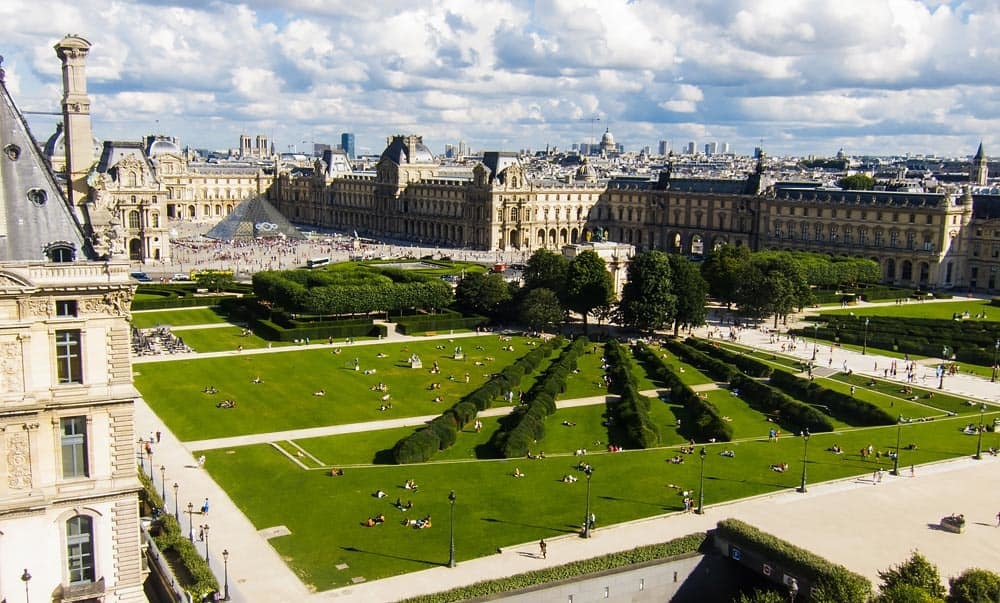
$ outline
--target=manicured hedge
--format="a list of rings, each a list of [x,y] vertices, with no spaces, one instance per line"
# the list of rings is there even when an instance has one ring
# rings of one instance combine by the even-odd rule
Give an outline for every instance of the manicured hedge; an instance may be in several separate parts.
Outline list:
[[[990,316],[994,320],[971,319],[946,320],[908,317],[880,316],[850,316],[831,314],[820,314],[815,320],[819,325],[818,334],[820,338],[846,344],[865,345],[865,321],[868,320],[867,335],[867,345],[871,347],[939,358],[945,345],[957,361],[988,366],[992,365],[996,342],[1000,337],[1000,322],[995,321],[999,316]],[[811,338],[815,332],[813,326],[793,331],[797,335]]]
[[[432,331],[437,332],[445,332],[453,330],[462,330],[473,329],[487,324],[488,318],[479,315],[465,316],[460,313],[452,311],[443,311],[433,314],[426,314],[403,316],[394,319],[397,325],[397,331],[404,334],[421,333]]]
[[[893,425],[898,419],[879,407],[846,394],[829,389],[816,382],[801,378],[782,370],[775,370],[770,378],[769,383],[795,398],[808,401],[812,404],[821,404],[827,406],[831,415],[838,419],[855,426]]]
[[[605,345],[605,357],[607,361],[610,380],[610,391],[618,393],[620,397],[618,402],[610,406],[611,415],[626,438],[626,442],[615,442],[623,447],[644,449],[658,445],[660,441],[659,429],[649,414],[650,406],[649,399],[639,393],[636,377],[630,371],[630,360],[623,346],[613,339]]]
[[[159,299],[133,299],[130,310],[136,311],[194,307],[219,305],[222,301],[237,298],[237,293],[209,294],[196,294],[195,286],[191,285],[139,285],[136,292],[147,295],[155,295]]]
[[[546,417],[556,412],[555,396],[564,391],[567,377],[576,367],[578,357],[589,343],[587,338],[581,336],[565,349],[558,359],[550,365],[545,374],[540,378],[526,395],[524,404],[515,408],[510,415],[501,421],[501,427],[495,431],[491,439],[493,447],[506,458],[522,457],[528,453],[531,445],[544,437],[544,430]],[[555,347],[562,347],[563,342],[557,342]]]
[[[730,383],[732,390],[752,408],[764,413],[776,415],[774,419],[779,425],[792,432],[798,432],[806,428],[813,432],[826,432],[833,431],[834,426],[826,416],[811,406],[803,403],[767,385],[740,374],[735,374]]]
[[[592,574],[658,560],[669,560],[670,558],[695,553],[700,550],[706,539],[706,533],[695,533],[660,544],[645,546],[557,566],[461,587],[448,591],[405,599],[400,603],[447,603],[470,600],[513,591],[566,580],[581,580]]]
[[[729,382],[736,370],[730,364],[717,359],[686,344],[676,340],[667,340],[664,345],[676,355],[717,381],[724,382]]]
[[[398,464],[424,462],[430,459],[437,451],[447,449],[457,441],[458,431],[475,418],[477,412],[489,408],[494,400],[517,387],[523,376],[532,373],[542,361],[552,353],[556,344],[553,339],[539,345],[451,407],[424,427],[398,441],[392,451],[394,461]]]
[[[165,554],[171,551],[175,554],[184,568],[185,572],[174,572],[183,589],[194,595],[192,600],[199,601],[208,594],[219,591],[218,582],[205,560],[185,534],[183,534],[177,521],[173,515],[163,511],[156,520],[160,533],[153,538],[158,549]],[[143,488],[140,492],[140,497],[149,507],[164,510],[164,503],[146,475],[140,471],[139,476]]]
[[[725,362],[734,365],[743,373],[749,376],[759,378],[769,377],[773,370],[772,366],[743,353],[737,353],[722,347],[718,342],[688,338],[684,343],[703,352],[719,357]]]
[[[701,397],[682,381],[654,350],[644,343],[639,343],[636,347],[638,357],[642,360],[654,377],[664,382],[671,391],[671,400],[684,406],[687,418],[681,425],[680,431],[685,437],[700,442],[732,440],[733,430],[730,424],[722,419],[721,412],[709,401]]]
[[[718,523],[715,535],[737,546],[753,551],[788,573],[802,577],[815,586],[816,590],[807,599],[817,603],[866,603],[872,594],[872,585],[868,579],[809,551],[760,530],[755,527],[736,519],[726,519]]]
[[[343,323],[333,321],[295,328],[285,328],[268,319],[252,319],[251,327],[256,335],[271,341],[289,341],[309,339],[318,342],[331,338],[340,339],[351,337],[375,337],[387,335],[387,327],[381,324],[377,325],[369,322],[348,321]]]

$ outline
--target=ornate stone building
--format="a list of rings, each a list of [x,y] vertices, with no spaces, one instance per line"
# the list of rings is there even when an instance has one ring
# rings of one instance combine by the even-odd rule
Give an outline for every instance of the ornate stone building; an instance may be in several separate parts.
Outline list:
[[[231,213],[240,202],[266,192],[272,183],[273,166],[252,162],[211,163],[198,161],[180,149],[175,139],[153,135],[142,141],[105,141],[96,152],[91,127],[89,98],[86,89],[85,63],[91,44],[80,36],[67,36],[56,45],[56,52],[63,65],[63,122],[44,146],[52,170],[65,179],[67,193],[80,221],[90,228],[88,234],[100,256],[121,255],[134,262],[168,262],[170,258],[170,229],[177,221],[215,223]],[[271,157],[266,137],[258,136],[251,156],[259,159]]]
[[[335,176],[320,166],[305,175],[283,169],[270,191],[270,200],[293,222],[315,226],[355,230],[374,236],[398,238],[445,246],[503,250],[548,248],[556,251],[564,244],[583,241],[585,226],[605,187],[585,178],[568,183],[555,180],[530,180],[516,154],[488,151],[471,172],[458,175],[442,174],[440,166],[419,136],[396,135],[390,138],[374,172]]]
[[[777,183],[767,181],[762,154],[754,170],[742,179],[674,178],[669,167],[654,180],[645,177],[619,177],[599,182],[586,163],[566,181],[529,178],[519,158],[511,153],[487,152],[470,173],[446,175],[418,136],[391,136],[374,172],[339,176],[321,168],[305,172],[281,171],[270,192],[271,201],[292,221],[313,226],[351,230],[377,237],[399,238],[437,245],[493,250],[559,249],[563,244],[589,241],[594,236],[635,246],[638,250],[657,249],[699,257],[726,243],[758,249],[800,250],[873,259],[881,266],[884,282],[901,286],[936,288],[969,287],[994,291],[1000,287],[996,274],[1000,267],[1000,235],[998,191],[980,188],[973,195],[971,185],[987,183],[987,161],[981,145],[970,169],[970,184],[953,192],[853,191],[811,183]]]
[[[128,262],[106,260],[111,244],[90,238],[94,231],[78,217],[80,199],[70,204],[61,185],[57,183],[6,88],[0,68],[0,344],[0,599],[12,601],[23,600],[110,602],[144,601],[139,527],[133,403],[138,394],[132,385],[128,319],[133,290],[128,281]],[[63,40],[57,51],[86,51],[79,38]],[[70,155],[68,172],[73,183],[83,173]]]

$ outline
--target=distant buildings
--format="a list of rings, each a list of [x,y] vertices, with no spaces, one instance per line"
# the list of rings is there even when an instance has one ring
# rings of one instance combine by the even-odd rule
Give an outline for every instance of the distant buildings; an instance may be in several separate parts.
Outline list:
[[[341,142],[340,147],[347,155],[349,159],[356,159],[355,140],[355,135],[352,133],[341,133]]]

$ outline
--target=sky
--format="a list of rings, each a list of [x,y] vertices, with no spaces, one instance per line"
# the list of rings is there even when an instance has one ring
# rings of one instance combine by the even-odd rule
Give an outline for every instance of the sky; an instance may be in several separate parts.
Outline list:
[[[356,133],[358,153],[380,153],[391,134],[419,134],[435,154],[462,140],[474,150],[562,149],[600,137],[607,128],[628,152],[666,140],[678,152],[690,141],[729,143],[735,153],[750,154],[761,142],[770,155],[899,154],[972,155],[981,140],[987,153],[1000,148],[1000,3],[991,0],[395,0],[206,0],[4,0],[0,5],[0,45],[7,86],[22,111],[60,111],[61,68],[52,46],[66,34],[77,34],[92,42],[87,71],[96,138],[134,141],[152,132],[176,136],[183,146],[215,149],[236,148],[241,133],[268,135],[279,151],[311,149],[314,142],[337,145],[342,132]],[[27,115],[34,134],[43,140],[54,130],[57,116]]]

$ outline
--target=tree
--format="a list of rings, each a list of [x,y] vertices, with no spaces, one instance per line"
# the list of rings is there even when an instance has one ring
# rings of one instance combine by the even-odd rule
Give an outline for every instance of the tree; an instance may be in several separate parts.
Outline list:
[[[702,276],[697,265],[679,254],[668,255],[672,274],[671,290],[676,298],[676,303],[674,323],[674,335],[678,334],[681,327],[697,326],[703,324],[706,318],[706,307],[708,292],[708,284]]]
[[[203,272],[196,275],[197,288],[207,289],[212,292],[220,292],[232,286],[234,282],[233,275],[228,273],[212,271],[214,272]]]
[[[878,573],[882,583],[880,590],[884,591],[900,585],[906,585],[916,587],[922,590],[931,598],[944,599],[945,591],[937,568],[918,552],[915,551],[910,558],[901,564]]]
[[[583,318],[584,330],[587,333],[588,321],[588,315],[594,308],[610,304],[613,299],[614,290],[612,281],[604,260],[593,251],[588,250],[582,252],[569,263],[566,275],[566,284],[562,298],[564,305],[569,309],[581,314]]]
[[[837,185],[842,189],[847,190],[871,190],[874,186],[875,182],[873,178],[865,174],[855,174],[853,175],[845,176],[837,181]]]
[[[506,282],[501,274],[468,273],[458,284],[455,291],[456,305],[464,311],[483,314],[489,316],[495,316],[501,305],[510,300],[510,291]]]
[[[524,295],[520,307],[520,317],[522,321],[533,329],[541,331],[562,321],[564,317],[564,311],[557,295],[552,291],[546,288],[537,288],[529,291]]]
[[[738,599],[736,599],[736,603],[784,603],[788,600],[786,595],[775,590],[761,590],[755,589],[751,594],[741,593]]]
[[[950,590],[946,599],[947,603],[976,603],[988,601],[1000,601],[1000,575],[985,569],[973,568],[965,570],[961,575],[949,579]]]
[[[751,255],[749,248],[745,246],[724,245],[709,256],[702,265],[701,274],[708,284],[710,294],[728,307],[736,301],[737,292],[740,282],[740,270],[749,262]]]
[[[873,599],[873,603],[943,603],[944,599],[931,596],[923,589],[917,586],[904,583],[897,583],[890,587],[882,589],[877,596]]]
[[[671,266],[668,256],[662,252],[653,250],[640,253],[632,258],[628,267],[628,278],[623,290],[618,312],[621,323],[626,326],[646,331],[661,329],[672,322],[676,311],[677,298],[672,291]]]
[[[545,249],[540,249],[532,254],[527,263],[523,275],[524,288],[528,289],[545,288],[555,292],[563,291],[569,262],[565,257]]]

